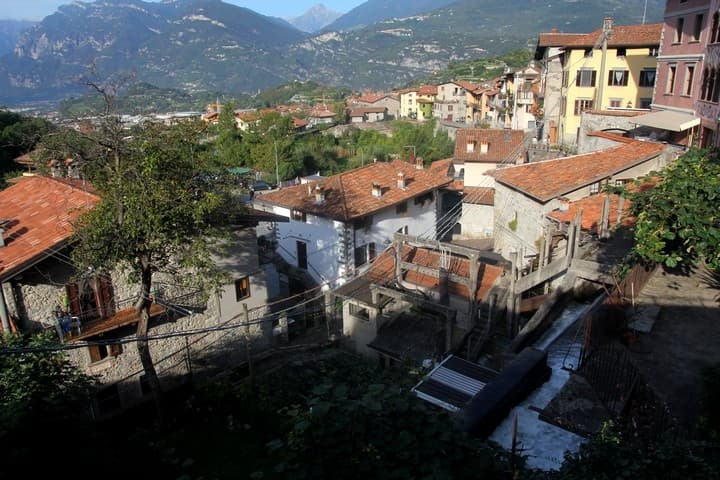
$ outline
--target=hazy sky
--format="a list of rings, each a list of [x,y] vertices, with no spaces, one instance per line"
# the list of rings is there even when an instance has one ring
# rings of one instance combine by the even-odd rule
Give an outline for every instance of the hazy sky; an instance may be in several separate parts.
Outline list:
[[[261,14],[284,18],[298,16],[302,14],[315,4],[321,3],[329,9],[346,13],[366,0],[223,0],[226,2],[251,9]],[[0,19],[12,19],[39,20],[55,12],[59,5],[73,3],[72,0],[0,0]]]

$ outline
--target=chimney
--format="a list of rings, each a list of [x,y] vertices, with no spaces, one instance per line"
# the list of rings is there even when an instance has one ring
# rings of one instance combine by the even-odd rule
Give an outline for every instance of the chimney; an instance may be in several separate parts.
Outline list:
[[[1,219],[0,222],[0,247],[6,246],[5,245],[5,241],[4,239],[5,233],[8,228],[10,223],[10,219]]]
[[[311,196],[313,193],[312,183],[311,185],[309,182],[307,186],[308,196]]]
[[[424,166],[424,161],[422,157],[418,157],[416,160],[416,169],[421,170],[423,170]]]
[[[564,197],[559,197],[558,199],[560,203],[559,207],[559,211],[563,212],[567,212],[569,210],[569,206],[570,202],[568,198]]]
[[[608,32],[612,30],[614,21],[613,22],[613,17],[605,17],[603,20],[603,32]]]
[[[489,143],[486,141],[481,141],[480,146],[480,153],[482,154],[486,154],[488,153]]]
[[[376,182],[372,182],[372,193],[373,197],[377,198],[381,198],[382,196],[382,192],[380,184]]]
[[[403,172],[398,172],[397,175],[397,187],[400,189],[404,190],[406,187],[405,183],[404,174]]]
[[[315,189],[315,203],[317,204],[321,204],[324,202],[325,198],[324,190],[322,186],[316,184]]]

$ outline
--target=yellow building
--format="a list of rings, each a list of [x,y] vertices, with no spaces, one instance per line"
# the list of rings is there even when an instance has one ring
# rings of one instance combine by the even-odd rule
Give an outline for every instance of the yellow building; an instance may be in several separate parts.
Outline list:
[[[612,18],[604,18],[603,27],[589,34],[544,33],[540,35],[539,47],[553,47],[544,49],[543,90],[546,104],[553,103],[558,99],[548,99],[548,95],[560,95],[559,110],[554,115],[546,110],[545,124],[557,126],[557,142],[567,144],[576,144],[580,129],[582,112],[588,110],[600,111],[620,109],[649,109],[652,101],[657,65],[657,56],[663,24],[651,24],[620,26],[613,25]],[[562,69],[562,76],[550,75],[553,60],[559,62]],[[548,52],[554,51],[559,54],[548,58]],[[560,80],[562,85],[553,85],[553,80]]]
[[[424,85],[419,87],[407,89],[400,92],[400,118],[416,119],[422,121],[432,117],[432,108],[437,92],[437,87],[430,85]]]

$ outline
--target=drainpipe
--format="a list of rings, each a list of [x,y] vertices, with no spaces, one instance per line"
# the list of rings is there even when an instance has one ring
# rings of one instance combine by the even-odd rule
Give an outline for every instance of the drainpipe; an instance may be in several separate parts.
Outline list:
[[[9,317],[6,306],[4,290],[3,285],[5,284],[0,283],[0,320],[2,324],[3,333],[8,335],[11,331],[10,328]]]

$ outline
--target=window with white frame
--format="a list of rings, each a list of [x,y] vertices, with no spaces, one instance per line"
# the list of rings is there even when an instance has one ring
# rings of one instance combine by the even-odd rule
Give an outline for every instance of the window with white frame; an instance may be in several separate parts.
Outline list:
[[[673,94],[674,90],[677,67],[676,65],[668,65],[668,75],[666,85],[665,94]]]
[[[596,195],[599,193],[600,189],[600,184],[601,183],[597,182],[590,185],[590,195]]]
[[[576,80],[576,86],[581,87],[594,87],[596,79],[596,71],[589,69],[581,69],[577,71]]]
[[[583,111],[587,110],[592,109],[593,103],[593,99],[575,99],[574,115],[579,116]]]
[[[629,70],[624,70],[617,69],[613,70],[610,70],[608,77],[608,86],[627,86],[628,82],[629,74]]]
[[[656,74],[656,69],[644,69],[640,71],[639,82],[639,87],[653,87],[654,85]]]
[[[697,14],[695,18],[695,22],[693,30],[693,35],[691,41],[696,42],[700,41],[700,38],[702,30],[702,26],[704,18],[704,14]]]
[[[683,95],[690,96],[692,93],[692,88],[694,77],[695,68],[695,64],[686,64],[685,75],[683,89]]]
[[[674,43],[682,43],[683,35],[684,23],[684,19],[685,18],[681,17],[677,19],[674,39]]]

